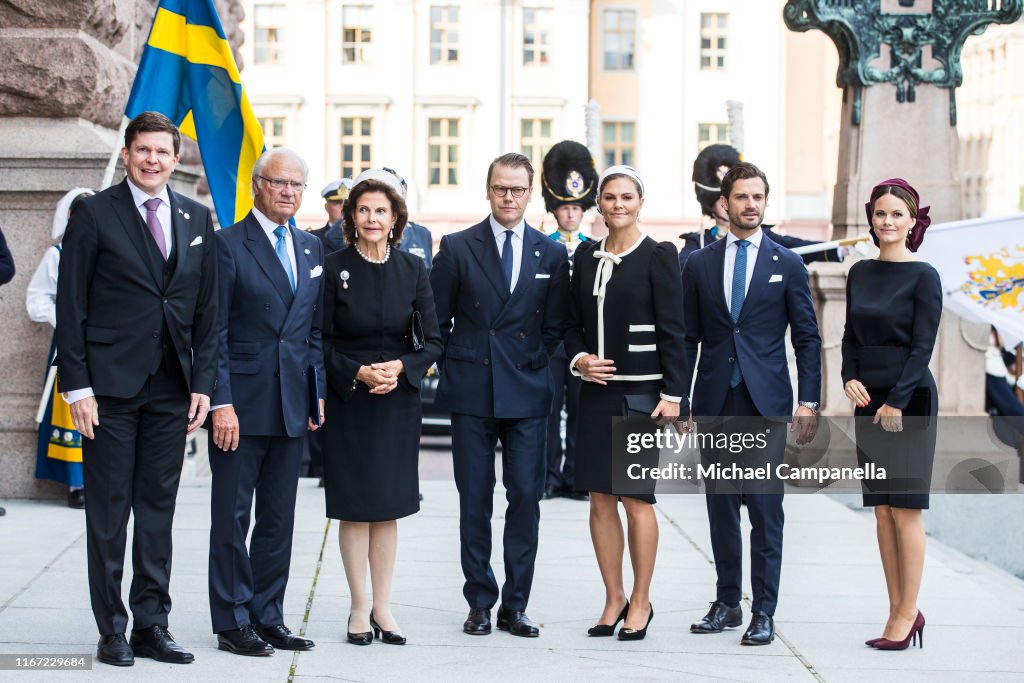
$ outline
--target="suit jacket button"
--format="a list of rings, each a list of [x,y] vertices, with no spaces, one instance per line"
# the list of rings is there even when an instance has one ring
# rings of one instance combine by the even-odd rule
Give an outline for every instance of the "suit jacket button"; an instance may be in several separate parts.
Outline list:
[[[490,329],[489,332],[490,336],[494,336],[496,335],[496,331],[494,329]]]
[[[483,361],[482,361],[485,366],[489,365],[489,360],[488,358],[484,358]]]
[[[274,375],[275,377],[279,377],[280,376],[280,372],[279,371],[275,371]]]
[[[479,301],[478,301],[474,303],[474,308],[479,309],[481,305]]]
[[[518,335],[521,339],[525,338],[526,334],[522,331],[521,330],[518,334]]]
[[[521,363],[517,363],[516,366],[517,369],[522,369],[522,367]]]
[[[740,334],[740,328],[736,327],[738,328],[734,328],[734,332],[738,334],[739,332]]]
[[[284,343],[286,339],[282,338],[280,339],[280,343]]]
[[[158,332],[154,332],[153,331],[152,336],[154,339],[158,339],[160,335],[159,334]]]
[[[734,357],[730,357],[728,360],[729,363],[733,363],[735,362],[735,358]]]

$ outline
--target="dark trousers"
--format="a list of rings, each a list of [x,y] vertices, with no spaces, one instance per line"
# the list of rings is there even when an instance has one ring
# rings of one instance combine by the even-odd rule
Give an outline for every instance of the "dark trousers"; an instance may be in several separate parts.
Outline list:
[[[567,358],[551,358],[550,369],[554,382],[554,393],[552,409],[547,421],[547,467],[545,488],[562,488],[572,490],[574,483],[574,478],[576,455],[576,440],[579,418],[579,402],[582,380],[569,372]],[[565,448],[563,453],[561,433],[561,415],[563,404],[566,411]]]
[[[538,542],[539,504],[544,484],[546,417],[511,419],[484,418],[460,414],[452,414],[452,442],[455,478],[460,497],[460,525],[461,561],[465,579],[463,593],[471,608],[491,608],[499,598],[498,586],[490,564],[493,493],[496,481],[494,462],[496,444],[501,441],[503,478],[507,503],[503,539],[505,582],[501,590],[501,604],[508,610],[525,611],[531,590]]]
[[[168,591],[172,556],[172,523],[184,456],[189,394],[179,368],[170,369],[164,361],[135,397],[125,399],[97,396],[99,423],[95,428],[95,439],[82,439],[84,484],[90,492],[86,499],[86,524],[89,584],[92,609],[101,636],[127,632],[127,612],[121,598],[121,589],[129,514],[134,516],[132,559],[133,575],[129,595],[134,630],[157,625],[167,627],[171,601]]]
[[[732,606],[738,605],[742,596],[742,545],[740,515],[741,495],[745,503],[751,525],[750,542],[751,551],[750,572],[754,612],[762,611],[773,617],[777,605],[782,563],[784,512],[781,485],[777,483],[771,492],[743,493],[743,486],[728,485],[706,495],[712,546],[717,576],[717,600]],[[716,460],[721,463],[736,462],[740,465],[771,467],[771,478],[775,476],[774,466],[782,462],[788,424],[759,419],[733,420],[733,428],[727,423],[717,428],[727,432],[733,429],[749,433],[767,430],[767,447],[759,451],[752,461],[742,456],[712,449],[702,453],[702,461]],[[722,411],[722,415],[761,418],[744,384],[728,390]],[[765,491],[765,483],[758,482],[759,491]]]
[[[209,596],[213,631],[217,633],[251,624],[263,627],[283,624],[283,601],[289,575],[298,477],[303,451],[304,437],[241,436],[237,451],[225,452],[214,446],[211,435],[209,450],[212,477],[209,567]],[[249,549],[245,544],[255,492],[255,522]]]

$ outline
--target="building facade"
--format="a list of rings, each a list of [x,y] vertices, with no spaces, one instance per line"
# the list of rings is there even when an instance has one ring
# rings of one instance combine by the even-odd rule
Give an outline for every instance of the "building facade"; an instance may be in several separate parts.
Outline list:
[[[311,188],[299,218],[311,226],[323,219],[315,191],[331,178],[354,175],[370,166],[392,166],[411,181],[410,207],[414,216],[440,233],[477,221],[487,210],[482,186],[489,161],[506,150],[523,151],[538,165],[550,144],[569,137],[590,144],[599,170],[612,163],[630,163],[639,169],[649,189],[643,213],[646,230],[664,239],[700,224],[691,178],[693,158],[706,145],[721,141],[741,145],[746,158],[763,166],[772,184],[771,221],[793,221],[826,230],[835,172],[834,132],[838,130],[838,90],[825,91],[824,80],[834,78],[834,48],[821,35],[790,33],[781,22],[782,0],[617,0],[246,0],[243,78],[269,143],[293,146],[311,161]],[[823,103],[810,108],[786,94],[807,95],[799,88],[809,67],[814,74],[814,96]],[[526,218],[536,226],[543,220],[543,206],[537,190]],[[588,135],[584,105],[594,99],[601,119]],[[742,118],[730,122],[729,101],[738,103]],[[736,138],[738,121],[742,121],[742,141]],[[806,139],[807,130],[827,133]]]

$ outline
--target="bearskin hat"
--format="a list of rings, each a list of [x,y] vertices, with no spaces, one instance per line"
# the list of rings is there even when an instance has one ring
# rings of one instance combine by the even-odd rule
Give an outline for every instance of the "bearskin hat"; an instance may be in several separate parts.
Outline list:
[[[724,144],[714,144],[707,147],[699,153],[694,163],[692,179],[694,183],[695,193],[704,215],[711,216],[713,204],[721,197],[721,176],[718,169],[723,166],[730,168],[741,160],[741,155],[734,147]]]
[[[578,204],[585,210],[595,205],[596,199],[598,177],[590,151],[583,145],[575,141],[565,140],[554,145],[545,156],[542,165],[542,193],[547,211],[554,211],[557,207],[568,204]]]

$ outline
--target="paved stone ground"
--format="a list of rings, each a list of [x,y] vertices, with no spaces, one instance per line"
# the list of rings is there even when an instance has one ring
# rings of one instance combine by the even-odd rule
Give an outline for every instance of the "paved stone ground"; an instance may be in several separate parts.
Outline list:
[[[394,611],[409,639],[409,645],[357,647],[345,643],[348,596],[337,545],[337,524],[324,520],[323,493],[310,478],[300,482],[291,578],[286,603],[288,625],[317,641],[314,652],[251,659],[218,651],[210,630],[206,586],[210,480],[187,471],[182,483],[175,526],[171,629],[178,641],[196,653],[196,663],[180,667],[141,659],[129,670],[94,664],[91,672],[0,673],[1,681],[40,680],[77,681],[145,678],[149,681],[424,680],[627,680],[836,681],[1024,681],[1024,581],[930,539],[921,604],[927,618],[927,648],[901,652],[878,652],[863,646],[864,639],[878,635],[887,610],[872,518],[826,496],[787,496],[786,544],[776,643],[755,649],[738,645],[742,629],[711,636],[689,635],[688,625],[702,616],[714,594],[714,573],[703,497],[662,496],[657,507],[662,533],[651,599],[657,611],[646,640],[635,644],[585,636],[601,610],[603,593],[588,534],[586,504],[562,499],[542,502],[541,543],[529,615],[543,626],[540,638],[527,641],[497,631],[489,637],[469,637],[460,632],[465,613],[459,564],[457,494],[446,472],[444,452],[426,453],[423,511],[399,523],[400,545],[393,594]],[[0,653],[93,654],[97,637],[88,601],[83,514],[52,502],[5,501],[8,513],[0,522]],[[500,486],[495,499],[495,571],[501,576],[500,534],[504,500]]]

